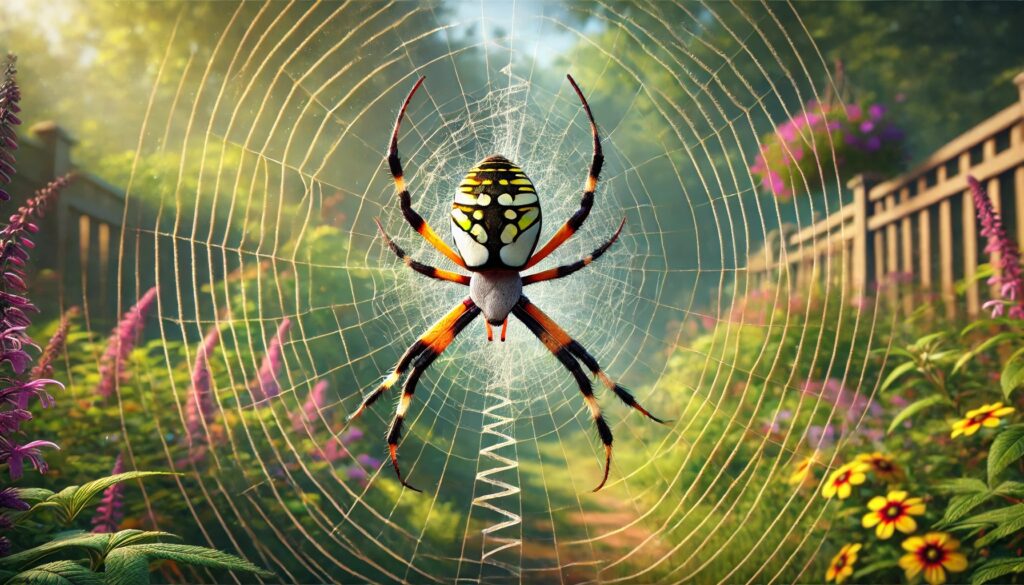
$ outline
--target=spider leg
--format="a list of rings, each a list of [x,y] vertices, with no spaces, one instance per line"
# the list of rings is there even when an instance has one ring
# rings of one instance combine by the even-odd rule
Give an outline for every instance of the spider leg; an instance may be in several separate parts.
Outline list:
[[[416,358],[411,371],[403,385],[403,393],[398,404],[387,438],[391,461],[399,481],[406,487],[417,492],[422,492],[404,480],[399,466],[397,449],[401,434],[404,419],[420,377],[432,363],[451,343],[462,330],[482,311],[471,302],[465,312],[457,317],[446,330],[432,340]]]
[[[615,382],[604,372],[595,358],[587,352],[585,348],[565,331],[552,319],[527,299],[523,296],[516,307],[539,324],[543,331],[549,335],[558,343],[563,346],[597,376],[607,388],[611,390],[624,403],[654,421],[663,424],[669,422],[654,416],[639,404],[628,390]]]
[[[616,231],[611,238],[584,258],[573,263],[560,266],[523,277],[523,286],[539,282],[562,278],[570,275],[580,270],[602,256],[615,242],[619,236],[626,222],[625,217]]]
[[[428,277],[439,280],[449,281],[468,286],[470,283],[470,277],[454,272],[441,269],[418,262],[407,255],[404,250],[393,241],[385,231],[378,219],[374,219],[380,232],[389,248],[409,267],[415,271]]]
[[[389,147],[387,161],[399,195],[401,209],[404,217],[409,224],[435,248],[459,266],[465,267],[465,263],[459,255],[439,237],[431,227],[413,208],[411,202],[411,195],[407,188],[404,177],[404,173],[398,153],[398,141],[400,126],[412,98],[426,78],[422,76],[416,83],[406,98],[400,110],[396,120]]]
[[[526,298],[522,297],[518,304],[513,309],[513,313],[531,330],[574,377],[594,420],[600,438],[605,447],[606,458],[602,480],[593,491],[599,491],[607,481],[609,474],[612,451],[613,436],[610,428],[604,418],[594,395],[591,382],[571,352],[567,345],[561,342],[553,335],[532,315],[527,310],[527,306],[532,306]]]
[[[604,160],[598,129],[589,105],[580,89],[570,74],[566,76],[580,100],[589,120],[593,139],[593,154],[588,176],[585,185],[579,208],[543,247],[531,257],[524,268],[532,267],[544,259],[574,234],[582,225],[587,218],[593,205],[594,195]]]
[[[411,363],[421,354],[428,350],[437,339],[452,328],[459,318],[472,311],[480,312],[468,297],[438,321],[407,349],[398,362],[393,370],[375,390],[365,397],[358,409],[347,417],[348,422],[357,418],[399,380]]]

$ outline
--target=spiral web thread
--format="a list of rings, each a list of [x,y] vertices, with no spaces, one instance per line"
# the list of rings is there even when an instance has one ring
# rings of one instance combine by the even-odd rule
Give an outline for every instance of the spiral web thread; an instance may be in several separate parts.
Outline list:
[[[138,161],[153,153],[182,153],[181,165],[167,177],[156,222],[124,230],[120,244],[122,291],[150,264],[158,267],[160,334],[165,341],[185,339],[185,365],[195,363],[195,343],[213,325],[239,354],[215,351],[217,414],[234,419],[210,452],[210,468],[177,481],[203,539],[276,570],[284,581],[399,582],[762,582],[806,580],[819,549],[826,550],[826,509],[814,492],[791,489],[781,501],[766,498],[810,443],[807,426],[788,425],[752,388],[765,380],[735,359],[745,335],[761,344],[755,367],[782,365],[769,342],[798,312],[789,297],[800,294],[786,270],[779,273],[768,318],[760,324],[733,302],[752,290],[745,259],[773,227],[834,211],[830,198],[783,202],[757,194],[749,146],[772,126],[765,103],[794,116],[828,74],[812,39],[785,4],[635,4],[595,3],[585,23],[549,3],[420,5],[383,3],[233,5],[227,34],[210,37],[211,58],[197,59],[171,37],[158,81],[175,92],[154,91],[141,135]],[[652,425],[598,391],[615,433],[617,454],[606,490],[591,496],[604,456],[573,379],[526,329],[513,321],[507,343],[486,343],[479,322],[468,328],[421,380],[401,446],[403,472],[426,493],[395,492],[389,464],[370,470],[365,484],[315,460],[340,431],[330,423],[350,413],[411,342],[467,291],[421,278],[398,263],[373,231],[373,216],[417,260],[452,268],[404,225],[382,157],[393,114],[420,73],[429,79],[409,110],[400,147],[415,206],[443,234],[451,196],[466,168],[497,151],[518,162],[541,189],[545,238],[575,210],[590,154],[589,133],[577,100],[561,77],[572,71],[595,106],[603,101],[590,90],[610,78],[628,103],[625,111],[596,110],[608,161],[588,225],[558,251],[558,262],[582,258],[628,217],[623,238],[600,261],[570,278],[529,288],[529,297],[594,353],[609,374],[634,389],[640,402],[676,423],[666,429]],[[275,330],[284,317],[292,320],[279,396],[261,417],[242,418],[246,380],[253,379]],[[174,376],[180,360],[165,345],[166,370],[139,375],[144,386],[170,385],[179,409],[154,414],[169,467],[173,466],[189,388]],[[875,391],[846,376],[857,364],[821,331],[802,330],[796,356],[870,397]],[[372,432],[355,449],[379,456],[392,410],[383,400],[359,422]],[[295,430],[290,420],[316,382],[330,376],[336,397]],[[801,393],[802,380],[789,378],[778,391],[799,398],[797,410],[830,422],[843,416],[833,405]],[[339,260],[317,256],[314,234],[323,221],[334,222],[347,239]],[[705,62],[689,51],[711,24],[725,29],[731,39]],[[692,333],[704,322],[742,326],[709,345],[695,345]],[[619,136],[656,119],[644,148],[619,147]],[[822,264],[825,299],[849,300],[833,285],[839,266]],[[637,46],[650,67],[641,71],[615,45],[616,39]],[[234,297],[205,284],[227,276],[248,286]],[[833,324],[838,332],[891,326],[857,318]],[[673,377],[679,360],[700,370],[696,382]],[[345,200],[344,214],[318,218],[336,196]],[[127,433],[131,457],[161,457],[140,451],[145,443]],[[227,231],[210,217],[243,221],[242,234]],[[473,495],[463,502],[450,497],[471,476]],[[127,225],[141,204],[128,184]],[[781,53],[796,57],[800,70],[786,70]],[[820,166],[810,185],[837,174]],[[686,97],[674,100],[661,89],[668,82]],[[762,429],[764,419],[784,425],[781,434]],[[743,528],[753,518],[765,529],[751,536]],[[818,478],[838,462],[819,461]],[[720,428],[746,433],[735,443]]]

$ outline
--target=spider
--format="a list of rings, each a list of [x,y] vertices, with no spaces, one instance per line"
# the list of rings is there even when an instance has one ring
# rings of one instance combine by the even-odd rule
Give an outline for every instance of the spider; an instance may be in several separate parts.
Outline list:
[[[457,252],[447,245],[413,208],[398,152],[399,129],[411,100],[426,78],[421,76],[408,94],[397,116],[387,156],[404,219],[437,250],[459,266],[473,273],[471,277],[414,261],[387,235],[378,219],[377,226],[388,247],[411,269],[433,279],[469,286],[469,296],[438,321],[405,351],[392,371],[374,391],[365,397],[357,410],[348,417],[349,422],[360,415],[409,371],[387,437],[391,461],[399,481],[407,488],[420,492],[403,478],[398,461],[398,446],[403,423],[419,379],[427,368],[477,316],[483,313],[488,341],[493,341],[493,326],[501,326],[500,340],[505,341],[509,314],[516,316],[549,350],[574,377],[593,418],[606,455],[601,483],[592,491],[599,491],[607,482],[612,453],[613,436],[594,395],[590,378],[582,371],[581,363],[623,402],[657,423],[666,423],[643,408],[628,390],[612,380],[601,368],[597,360],[554,321],[523,294],[523,287],[572,275],[603,255],[617,239],[626,223],[624,218],[611,238],[581,260],[523,276],[522,272],[544,260],[580,228],[591,211],[603,159],[598,129],[588,103],[572,76],[566,75],[588,116],[593,139],[593,156],[578,211],[534,254],[541,228],[540,202],[533,184],[520,167],[501,155],[489,156],[472,168],[461,182],[451,207],[450,226]]]

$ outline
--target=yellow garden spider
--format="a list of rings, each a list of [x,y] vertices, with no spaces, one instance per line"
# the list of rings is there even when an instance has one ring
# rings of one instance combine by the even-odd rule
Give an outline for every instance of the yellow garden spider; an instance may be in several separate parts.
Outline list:
[[[580,361],[626,404],[656,422],[665,423],[639,405],[631,393],[608,377],[590,354],[564,330],[521,293],[524,286],[571,275],[597,259],[616,241],[625,223],[625,218],[611,238],[582,260],[524,276],[520,274],[547,257],[579,229],[590,213],[603,160],[598,130],[589,105],[572,76],[567,76],[589,119],[593,140],[593,156],[579,208],[541,249],[533,254],[540,235],[541,211],[536,189],[522,170],[503,156],[489,156],[468,172],[455,195],[450,217],[451,230],[458,254],[441,239],[412,206],[398,153],[399,128],[412,98],[425,79],[420,77],[406,98],[396,119],[387,158],[405,220],[436,249],[460,266],[474,273],[470,276],[429,266],[410,258],[384,231],[378,220],[377,225],[387,245],[407,266],[428,277],[470,286],[470,294],[408,348],[392,371],[348,419],[354,419],[383,395],[412,366],[387,437],[391,460],[399,481],[410,490],[421,491],[405,482],[399,469],[397,450],[404,419],[420,376],[474,318],[483,312],[489,342],[493,340],[492,326],[502,325],[501,338],[504,342],[510,312],[523,322],[573,375],[590,410],[606,452],[603,477],[595,492],[604,487],[609,475],[613,435],[594,396],[591,382],[580,365]]]

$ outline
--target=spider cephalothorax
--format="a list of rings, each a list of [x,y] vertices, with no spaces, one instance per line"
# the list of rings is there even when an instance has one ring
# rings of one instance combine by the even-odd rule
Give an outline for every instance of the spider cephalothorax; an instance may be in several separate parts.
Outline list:
[[[600,490],[608,479],[613,437],[594,395],[591,381],[582,370],[584,366],[626,404],[655,421],[664,423],[639,405],[629,391],[613,381],[585,349],[522,293],[523,286],[568,276],[595,261],[615,242],[625,223],[625,218],[611,238],[582,260],[524,276],[520,274],[547,257],[578,230],[590,213],[603,159],[597,126],[584,96],[571,76],[567,76],[589,119],[593,140],[593,156],[579,208],[539,251],[534,252],[541,230],[541,208],[536,188],[520,167],[502,156],[488,156],[467,173],[454,197],[450,224],[457,252],[440,239],[427,222],[413,209],[398,153],[399,129],[409,103],[425,78],[420,78],[409,93],[397,117],[387,157],[406,221],[442,254],[474,274],[470,276],[429,266],[412,259],[377,224],[389,248],[412,269],[431,278],[470,286],[470,294],[409,347],[392,371],[349,418],[353,419],[376,401],[410,369],[388,435],[389,452],[396,474],[403,485],[419,492],[402,478],[396,452],[404,419],[420,376],[474,318],[483,313],[489,341],[493,340],[492,325],[502,325],[501,340],[505,340],[509,313],[515,315],[573,375],[591,413],[606,452],[603,479],[594,491]]]

